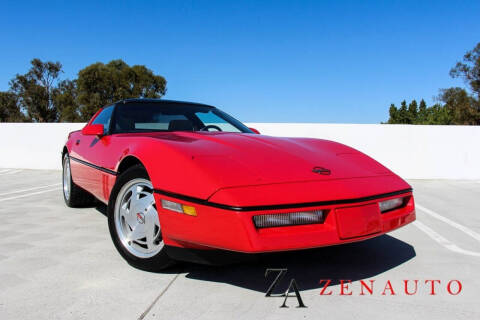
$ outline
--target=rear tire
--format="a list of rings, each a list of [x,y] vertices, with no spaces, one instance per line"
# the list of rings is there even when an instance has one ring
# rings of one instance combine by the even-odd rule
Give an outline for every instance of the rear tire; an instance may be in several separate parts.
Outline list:
[[[76,208],[90,206],[94,203],[94,197],[89,193],[78,186],[73,182],[71,174],[70,159],[68,153],[66,153],[63,158],[62,183],[63,181],[63,194],[65,202],[68,207]]]
[[[155,272],[166,269],[176,263],[168,256],[163,240],[155,202],[153,195],[153,188],[148,175],[144,167],[140,165],[135,165],[127,170],[119,176],[112,190],[109,201],[107,210],[109,230],[113,243],[120,254],[129,264],[138,269]]]

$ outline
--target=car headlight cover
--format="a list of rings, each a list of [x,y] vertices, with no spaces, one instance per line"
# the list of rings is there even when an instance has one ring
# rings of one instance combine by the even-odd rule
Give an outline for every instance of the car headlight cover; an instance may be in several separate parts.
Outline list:
[[[405,198],[403,197],[399,198],[396,198],[387,200],[380,202],[379,203],[379,207],[381,212],[383,213],[397,208],[403,206]]]
[[[313,210],[315,211],[296,212],[258,215],[253,217],[254,223],[257,228],[264,228],[286,226],[297,225],[314,224],[323,223],[324,219],[324,214],[323,210]]]

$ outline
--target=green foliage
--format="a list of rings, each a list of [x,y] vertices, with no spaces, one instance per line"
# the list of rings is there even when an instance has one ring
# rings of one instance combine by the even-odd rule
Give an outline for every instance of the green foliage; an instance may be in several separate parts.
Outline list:
[[[77,101],[77,89],[75,80],[64,80],[59,82],[58,86],[55,91],[55,99],[54,101],[57,108],[60,122],[78,122],[82,120],[78,111],[79,107]]]
[[[392,124],[400,123],[399,115],[399,111],[398,110],[394,104],[391,104],[389,110],[389,119],[387,123]]]
[[[405,100],[402,102],[402,106],[398,109],[392,104],[389,110],[390,117],[387,123],[392,124],[410,124],[433,125],[445,125],[452,124],[452,119],[451,110],[445,106],[437,104],[427,108],[425,101],[421,99],[420,106],[417,111],[417,107],[416,100],[412,100],[407,109]],[[397,115],[392,118],[392,114]]]
[[[26,117],[20,110],[18,106],[18,98],[14,93],[10,92],[0,92],[0,122],[22,122],[26,121]]]
[[[457,62],[456,66],[450,70],[450,75],[455,78],[458,77],[463,78],[465,82],[469,85],[472,91],[477,95],[476,99],[480,99],[480,43],[478,43],[473,50],[469,51],[464,55],[463,62]]]
[[[423,99],[420,101],[419,108],[417,115],[417,123],[421,124],[425,124],[427,120],[428,114],[427,107],[426,103],[424,99]]]
[[[444,103],[444,107],[448,112],[449,116],[450,114],[452,124],[463,125],[475,125],[480,124],[480,113],[476,106],[476,102],[474,98],[468,95],[465,89],[457,87],[453,87],[455,88],[441,89],[438,99]]]
[[[10,90],[6,92],[0,92],[0,121],[69,122],[87,121],[100,108],[113,102],[128,98],[161,98],[166,92],[166,80],[162,76],[154,74],[151,70],[142,65],[130,66],[121,60],[113,60],[107,64],[95,63],[81,70],[78,75],[78,79],[70,80],[61,80],[59,76],[62,72],[62,65],[58,62],[44,62],[39,59],[32,59],[30,71],[22,75],[17,74],[15,78],[10,81]]]
[[[409,123],[414,123],[417,121],[418,111],[418,106],[416,100],[412,100],[408,107],[408,119]]]
[[[425,122],[423,123],[419,123],[417,124],[438,125],[448,125],[453,124],[452,121],[452,117],[450,112],[449,109],[439,104],[436,104],[431,107],[427,108],[427,118]]]
[[[410,123],[410,119],[411,121],[409,114],[406,101],[404,100],[403,100],[399,109],[399,121],[402,123]]]
[[[25,110],[29,119],[36,122],[53,122],[57,120],[57,112],[56,107],[53,102],[54,98],[54,92],[62,66],[59,62],[43,62],[38,59],[31,60],[31,68],[26,74],[22,75],[17,74],[15,78],[10,82],[11,92],[17,96],[18,100],[19,108]]]
[[[387,123],[392,124],[417,124],[440,125],[480,125],[480,42],[473,50],[466,53],[462,62],[458,62],[455,67],[451,69],[450,74],[453,77],[459,77],[464,79],[474,94],[470,95],[464,88],[455,87],[444,89],[440,89],[440,93],[437,99],[440,102],[428,108],[423,98],[418,107],[415,99],[406,108],[406,103],[404,100],[398,110],[393,103],[389,109],[389,119]]]
[[[107,64],[97,63],[91,65],[79,71],[77,83],[78,95],[78,101],[80,105],[80,115],[83,120],[87,120],[101,107],[123,99],[140,97],[147,98],[159,98],[165,94],[166,90],[166,80],[161,76],[155,74],[144,66],[136,65],[131,67],[121,60],[113,60]]]

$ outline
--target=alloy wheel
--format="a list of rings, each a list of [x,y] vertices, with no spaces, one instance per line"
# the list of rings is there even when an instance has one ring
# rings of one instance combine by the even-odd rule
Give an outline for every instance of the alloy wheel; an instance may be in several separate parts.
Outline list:
[[[117,234],[123,246],[133,255],[140,258],[147,258],[155,256],[163,247],[164,243],[161,234],[161,230],[155,202],[153,195],[153,188],[151,182],[142,178],[138,178],[130,181],[121,188],[116,200],[114,212],[114,217]]]

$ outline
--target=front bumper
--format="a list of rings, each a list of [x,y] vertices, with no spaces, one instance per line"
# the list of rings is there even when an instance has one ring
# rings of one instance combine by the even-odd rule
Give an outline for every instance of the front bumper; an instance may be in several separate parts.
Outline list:
[[[334,201],[330,204],[280,209],[254,208],[244,211],[224,208],[178,198],[170,195],[155,193],[156,204],[161,204],[161,198],[196,207],[197,216],[190,216],[163,209],[158,205],[159,218],[162,227],[165,244],[169,246],[194,249],[219,249],[247,253],[254,253],[296,250],[335,245],[368,239],[381,235],[403,226],[415,220],[415,208],[413,195],[410,190],[399,194],[382,196],[375,196],[355,202],[342,203]],[[323,210],[327,213],[324,222],[319,224],[280,227],[257,229],[253,222],[253,216],[262,214],[275,213],[286,213],[304,210]],[[399,197],[406,197],[406,203],[403,207],[381,214],[377,202]]]

